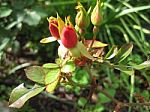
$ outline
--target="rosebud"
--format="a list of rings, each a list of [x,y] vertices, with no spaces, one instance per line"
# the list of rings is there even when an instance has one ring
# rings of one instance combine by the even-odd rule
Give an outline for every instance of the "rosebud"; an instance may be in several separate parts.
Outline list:
[[[53,18],[51,18],[47,21],[49,21],[49,28],[51,35],[57,39],[61,38],[60,37],[58,28],[58,24],[57,19]]]
[[[75,19],[76,25],[77,25],[81,28],[87,28],[90,24],[90,18],[84,7],[83,7],[81,3],[78,3],[78,6],[75,8],[79,11],[78,12]]]
[[[101,7],[101,5],[100,0],[97,0],[97,3],[91,14],[91,21],[93,25],[98,26],[101,24],[102,20]]]
[[[69,48],[74,48],[76,46],[77,42],[77,36],[75,31],[73,27],[69,26],[65,26],[67,27],[64,27],[62,31],[61,38],[62,43],[65,47],[71,49]]]

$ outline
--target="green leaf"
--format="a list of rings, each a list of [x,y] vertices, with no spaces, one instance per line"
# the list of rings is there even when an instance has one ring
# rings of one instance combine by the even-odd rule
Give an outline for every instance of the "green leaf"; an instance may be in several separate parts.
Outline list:
[[[93,43],[92,48],[98,48],[108,46],[108,44],[103,43],[99,41],[96,41],[96,39]],[[91,47],[90,46],[93,40],[85,40],[85,43],[87,47]]]
[[[90,78],[88,72],[86,70],[82,69],[77,69],[73,75],[72,79],[73,81],[82,85],[86,85],[90,82]]]
[[[46,85],[54,82],[60,75],[60,69],[52,69],[46,74],[45,79],[45,83]]]
[[[79,51],[80,51],[82,55],[90,59],[94,59],[93,58],[89,53],[86,48],[83,44],[82,42],[78,42],[76,46]]]
[[[72,61],[68,61],[68,63],[67,61],[65,65],[63,65],[62,69],[61,67],[61,72],[68,73],[75,71],[75,67],[76,69],[74,62]]]
[[[133,44],[131,43],[127,43],[129,44],[124,44],[119,50],[115,57],[114,62],[117,63],[118,61],[118,63],[122,61],[131,53],[133,48]]]
[[[133,75],[134,73],[134,72],[133,68],[122,65],[114,65],[115,69],[120,70],[120,71],[125,73],[129,75]]]
[[[42,65],[44,66],[42,67],[47,68],[59,68],[59,66],[57,64],[53,63],[47,63]]]
[[[55,37],[48,37],[46,38],[42,38],[44,39],[40,40],[40,43],[48,43],[53,42],[57,40]]]
[[[37,14],[37,12],[33,11],[26,10],[26,15],[23,21],[29,25],[31,26],[35,26],[38,25],[41,19],[40,15]]]
[[[106,55],[105,58],[106,59],[111,59],[116,56],[116,55],[118,51],[118,50],[117,46],[113,46]]]
[[[140,11],[148,9],[150,9],[150,5],[145,6],[135,7],[134,8],[126,9],[121,12],[117,15],[116,14],[116,18],[120,17],[127,14]]]
[[[97,95],[99,96],[99,101],[102,103],[107,103],[111,101],[111,99],[110,99],[102,93],[101,92]],[[108,88],[104,91],[108,91],[106,92],[110,93],[111,96],[114,97],[116,92],[114,89]]]
[[[35,96],[41,92],[46,88],[44,87],[42,87],[38,85],[35,85],[32,89],[28,89],[24,87],[24,84],[20,84],[19,86],[14,89],[13,90],[10,96],[9,103],[9,107],[17,108],[21,108],[24,104],[26,101]]]
[[[58,77],[55,81],[51,83],[46,86],[46,90],[47,92],[52,93],[56,87],[58,83],[60,78]]]
[[[150,67],[150,60],[149,60],[147,61],[146,61],[139,65],[136,65],[132,66],[133,68],[139,70]]]
[[[78,100],[78,105],[82,107],[84,107],[87,102],[87,99],[83,97],[80,97]]]
[[[45,9],[44,9],[38,5],[38,6],[33,7],[32,10],[33,10],[37,13],[38,13],[39,16],[40,14],[41,18],[44,18],[48,16],[48,14],[47,14]],[[30,0],[28,0],[28,1],[29,1]]]
[[[7,7],[1,7],[0,10],[0,18],[7,17],[8,16],[12,13],[12,9],[11,9]]]
[[[26,69],[25,70],[25,71],[27,78],[33,81],[41,84],[45,84],[45,80],[44,82],[45,78],[45,73],[42,67],[38,66],[32,66]]]

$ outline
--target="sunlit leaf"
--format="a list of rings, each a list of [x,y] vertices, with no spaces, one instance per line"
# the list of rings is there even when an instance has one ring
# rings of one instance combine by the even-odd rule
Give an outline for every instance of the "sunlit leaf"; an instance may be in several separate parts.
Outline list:
[[[38,83],[43,84],[45,83],[44,79],[45,77],[45,73],[42,67],[38,66],[31,66],[32,67],[28,67],[26,70],[25,68],[25,71],[27,78],[33,81]]]
[[[54,82],[60,75],[60,69],[52,69],[46,74],[45,79],[45,83],[46,85]]]
[[[94,59],[93,58],[89,53],[86,48],[83,44],[82,42],[78,42],[76,46],[78,50],[79,50],[82,55],[90,59]]]
[[[48,43],[53,42],[57,40],[55,37],[47,37],[49,38],[44,38],[40,40],[40,43]]]
[[[75,65],[73,61],[70,61],[66,62],[66,64],[61,68],[61,72],[67,73],[72,72],[75,70]]]
[[[109,45],[104,43],[103,43],[99,41],[97,41],[95,40],[92,46],[92,48],[96,48],[105,47]],[[87,47],[91,47],[90,46],[92,42],[92,40],[85,40],[85,44]]]
[[[56,87],[59,81],[59,76],[55,81],[51,83],[46,86],[46,91],[50,93],[52,93]]]
[[[124,60],[131,52],[133,48],[133,44],[131,43],[127,44],[125,44],[121,47],[116,55],[114,60],[116,64],[118,61],[118,63]]]
[[[113,59],[111,58],[115,57],[116,53],[117,55],[118,50],[117,46],[113,46],[106,55],[105,58],[106,59]]]
[[[44,66],[42,67],[47,68],[59,68],[59,66],[57,64],[53,63],[47,63],[42,65]]]
[[[150,67],[150,60],[146,61],[139,65],[131,66],[134,68],[138,70]]]
[[[122,11],[117,15],[116,14],[116,18],[120,17],[127,14],[140,11],[148,9],[150,9],[150,5],[145,6],[135,7],[128,9],[126,9]]]
[[[21,108],[24,104],[26,101],[35,96],[41,92],[46,88],[44,87],[42,87],[38,85],[35,85],[32,89],[28,89],[24,87],[24,84],[20,84],[19,86],[14,89],[13,90],[10,96],[9,103],[9,107],[17,108]]]

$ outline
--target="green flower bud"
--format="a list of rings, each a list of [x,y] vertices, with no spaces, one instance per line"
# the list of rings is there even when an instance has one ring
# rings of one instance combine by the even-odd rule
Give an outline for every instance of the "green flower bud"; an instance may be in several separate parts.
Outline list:
[[[75,47],[76,48],[69,49],[70,52],[73,57],[81,57],[81,54],[79,50]]]
[[[100,25],[102,21],[101,7],[101,5],[100,0],[97,0],[97,3],[93,10],[91,14],[91,20],[92,24],[96,26],[100,26]]]
[[[78,3],[78,6],[75,8],[79,11],[78,12],[75,19],[76,25],[83,29],[88,27],[90,24],[90,19],[89,15],[86,11],[84,7],[83,7],[81,3]]]

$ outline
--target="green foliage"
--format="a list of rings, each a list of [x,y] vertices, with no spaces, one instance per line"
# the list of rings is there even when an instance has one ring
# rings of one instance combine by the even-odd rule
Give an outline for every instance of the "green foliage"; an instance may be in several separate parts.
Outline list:
[[[77,67],[72,60],[66,61],[65,65],[61,59],[57,59],[55,65],[54,61],[57,56],[56,52],[57,46],[56,42],[47,45],[43,45],[38,44],[40,39],[43,38],[42,43],[46,43],[56,41],[56,39],[49,37],[48,25],[46,18],[50,15],[56,15],[57,11],[62,18],[71,14],[71,21],[74,24],[75,11],[73,7],[76,5],[76,0],[71,1],[69,0],[64,1],[60,0],[55,1],[43,0],[2,0],[0,6],[0,79],[0,83],[2,82],[0,89],[1,99],[8,99],[8,92],[21,82],[28,83],[22,74],[22,68],[35,64],[42,64],[46,62],[43,66],[37,66],[26,68],[25,70],[27,78],[34,82],[42,85],[43,87],[36,88],[34,85],[33,89],[30,84],[28,85],[31,89],[27,89],[22,84],[12,91],[10,99],[10,106],[18,108],[22,106],[27,100],[46,89],[47,92],[52,93],[60,83],[64,83],[68,84],[69,88],[67,92],[70,93],[75,94],[75,97],[79,98],[76,105],[83,107],[88,102],[84,93],[84,97],[80,97],[82,89],[80,88],[88,88],[91,82],[91,78],[89,75],[88,70],[84,67]],[[146,59],[150,52],[150,41],[149,36],[150,32],[149,28],[150,22],[149,17],[150,11],[149,0],[141,0],[143,1],[136,0],[132,1],[128,0],[120,1],[106,0],[102,0],[102,10],[103,19],[97,39],[100,40],[93,44],[92,49],[108,46],[109,53],[106,49],[98,58],[98,60],[94,59],[91,54],[96,51],[90,52],[86,52],[86,47],[79,42],[77,46],[77,50],[86,57],[95,61],[92,65],[90,69],[98,81],[100,86],[103,86],[106,91],[113,97],[116,97],[126,102],[133,97],[133,101],[139,102],[138,98],[134,97],[134,93],[140,93],[140,96],[145,98],[143,99],[149,102],[150,98],[148,88],[150,85],[150,79],[149,72],[150,62]],[[112,100],[96,90],[95,92],[97,100],[93,106],[93,103],[88,103],[84,110],[80,108],[78,110],[89,112],[114,111],[114,105],[112,105]],[[81,0],[81,1],[87,10],[92,3],[92,10],[97,0]],[[89,40],[93,35],[91,30],[92,26],[90,26],[86,31],[85,37]],[[142,112],[146,112],[146,107],[139,106],[131,109],[134,111],[138,110]],[[131,85],[131,76],[135,73],[134,81],[132,81],[133,85]],[[89,60],[85,63],[92,63]],[[110,105],[111,104],[110,108],[104,105]],[[21,101],[20,105],[15,105]],[[73,72],[72,77],[69,74]],[[64,101],[58,98],[60,102]],[[18,87],[22,89],[17,90]],[[19,110],[23,112],[26,110]],[[134,53],[131,53],[132,49]],[[37,62],[32,62],[31,60],[35,61]],[[71,108],[68,105],[67,108]]]
[[[42,67],[38,66],[35,66],[31,67],[27,69],[25,69],[26,75],[28,79],[29,77],[29,79],[38,83],[43,84],[45,83],[44,78],[45,80],[45,72]],[[36,74],[36,75],[35,76],[35,74]]]
[[[20,84],[19,86],[15,88],[12,92],[9,100],[9,105],[10,103],[9,107],[13,107],[18,108],[22,107],[27,100],[43,91],[45,88],[46,87],[43,87],[36,85],[31,89],[29,89],[25,88],[23,84]]]

